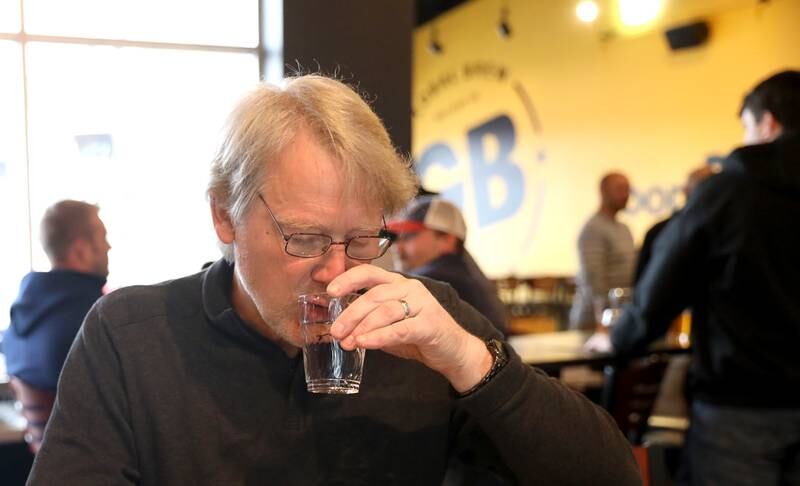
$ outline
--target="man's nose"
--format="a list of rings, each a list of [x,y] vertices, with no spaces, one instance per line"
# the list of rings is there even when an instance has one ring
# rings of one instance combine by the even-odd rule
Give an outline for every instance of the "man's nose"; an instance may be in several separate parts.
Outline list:
[[[326,284],[333,280],[336,277],[344,272],[347,268],[348,257],[346,255],[344,245],[332,245],[328,251],[324,255],[312,274],[312,278],[316,281]]]

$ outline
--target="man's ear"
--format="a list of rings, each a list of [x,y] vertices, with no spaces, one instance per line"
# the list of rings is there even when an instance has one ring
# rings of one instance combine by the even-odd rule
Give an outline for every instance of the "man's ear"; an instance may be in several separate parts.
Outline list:
[[[783,128],[781,125],[770,111],[765,110],[761,116],[761,118],[758,123],[759,134],[764,142],[771,142],[781,135]]]
[[[92,258],[93,250],[89,241],[84,238],[78,238],[71,244],[63,261],[66,268],[68,268],[79,271],[86,271],[88,264]]]
[[[210,207],[215,231],[220,241],[226,244],[231,244],[235,239],[235,227],[228,211],[219,205],[216,198],[212,196],[210,199]]]

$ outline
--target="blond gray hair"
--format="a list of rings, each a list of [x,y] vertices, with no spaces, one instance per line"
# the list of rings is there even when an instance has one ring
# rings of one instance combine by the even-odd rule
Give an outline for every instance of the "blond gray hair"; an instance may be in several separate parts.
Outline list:
[[[238,222],[255,199],[272,163],[291,142],[302,127],[307,128],[315,138],[341,165],[345,195],[380,205],[385,214],[392,214],[404,206],[416,194],[417,182],[409,162],[396,151],[382,122],[358,93],[340,81],[320,75],[303,75],[286,79],[283,87],[262,83],[240,101],[229,117],[223,141],[212,163],[211,178],[207,193],[217,206],[227,212],[232,221]],[[232,252],[228,245],[221,245],[226,259],[232,260]]]

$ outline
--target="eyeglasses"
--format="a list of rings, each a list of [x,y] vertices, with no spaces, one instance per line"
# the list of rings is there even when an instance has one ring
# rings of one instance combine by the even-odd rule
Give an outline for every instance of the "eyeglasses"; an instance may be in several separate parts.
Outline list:
[[[378,235],[356,236],[343,241],[334,241],[332,237],[324,234],[308,233],[294,233],[286,235],[270,208],[261,194],[257,193],[259,198],[266,208],[285,242],[284,250],[290,255],[303,258],[311,258],[320,256],[326,253],[332,245],[344,245],[346,255],[350,258],[356,260],[371,260],[381,257],[391,245],[393,241],[391,234],[386,228],[384,219],[384,227]]]

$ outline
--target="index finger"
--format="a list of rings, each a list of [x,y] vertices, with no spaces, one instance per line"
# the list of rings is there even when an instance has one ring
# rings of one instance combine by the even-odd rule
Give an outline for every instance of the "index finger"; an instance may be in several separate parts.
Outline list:
[[[355,292],[363,288],[370,288],[380,284],[395,282],[405,278],[397,273],[391,272],[370,264],[358,265],[346,271],[335,278],[328,285],[326,290],[329,295],[336,297],[341,296],[351,292]]]

